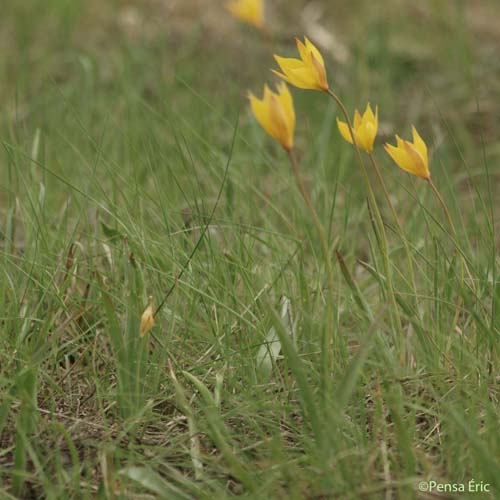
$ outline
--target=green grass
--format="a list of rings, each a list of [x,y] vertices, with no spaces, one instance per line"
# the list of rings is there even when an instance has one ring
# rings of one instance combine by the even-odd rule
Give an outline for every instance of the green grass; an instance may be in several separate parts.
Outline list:
[[[494,20],[500,13],[497,2],[423,2],[417,9],[393,0],[383,10],[368,0],[350,1],[332,12],[327,1],[321,24],[348,48],[349,58],[323,47],[331,83],[351,111],[370,102],[379,106],[382,125],[375,154],[404,230],[400,234],[370,164],[366,164],[387,234],[388,254],[397,305],[391,302],[381,249],[380,228],[371,220],[365,187],[352,149],[336,130],[337,108],[321,93],[293,91],[298,119],[296,139],[302,174],[328,236],[336,288],[329,289],[322,247],[284,154],[257,125],[243,96],[248,88],[259,94],[264,82],[273,82],[271,50],[293,55],[293,36],[304,33],[303,2],[276,2],[273,42],[230,19],[216,3],[199,11],[189,2],[138,2],[126,9],[121,1],[7,0],[0,21],[0,110],[0,498],[338,498],[428,498],[418,490],[419,481],[490,483],[490,493],[461,493],[459,498],[496,498],[500,495],[499,360],[498,202],[500,159],[498,87],[500,34]],[[408,137],[414,123],[431,146],[431,173],[450,210],[458,235],[456,239],[428,184],[395,168],[380,146],[396,132]],[[139,338],[139,320],[151,294],[159,304],[186,265],[149,336]],[[416,292],[410,280],[405,239],[416,273]]]

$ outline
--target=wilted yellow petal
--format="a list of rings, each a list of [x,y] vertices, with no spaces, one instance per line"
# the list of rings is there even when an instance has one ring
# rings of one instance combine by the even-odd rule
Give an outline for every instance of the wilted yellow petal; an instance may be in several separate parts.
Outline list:
[[[154,306],[153,299],[151,296],[149,299],[149,304],[142,314],[140,324],[140,337],[142,337],[146,334],[155,326],[154,311]]]

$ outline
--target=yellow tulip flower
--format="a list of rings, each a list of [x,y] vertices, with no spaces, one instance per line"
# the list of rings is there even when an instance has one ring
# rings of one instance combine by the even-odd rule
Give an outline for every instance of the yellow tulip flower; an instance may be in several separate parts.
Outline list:
[[[402,139],[396,135],[397,147],[386,143],[385,149],[398,166],[402,169],[425,180],[429,180],[430,176],[427,147],[425,143],[414,127],[412,127],[413,143]]]
[[[265,85],[263,99],[259,99],[250,92],[248,96],[250,100],[252,110],[258,122],[266,132],[283,146],[285,150],[289,151],[293,148],[295,124],[295,114],[293,102],[291,94],[286,84],[283,82],[277,87],[278,93],[271,91],[267,85]]]
[[[375,108],[375,115],[373,112],[369,103],[362,117],[357,109],[355,110],[353,128],[354,137],[359,148],[369,153],[373,151],[374,142],[378,131],[378,107]],[[349,129],[348,124],[337,119],[337,124],[342,137],[349,143],[354,144]]]
[[[140,337],[142,337],[147,333],[155,326],[154,311],[154,302],[152,297],[149,297],[149,304],[143,313],[141,317],[140,328]]]
[[[233,0],[225,4],[226,9],[236,18],[242,21],[252,25],[260,29],[264,27],[264,15],[263,0]]]
[[[323,57],[317,48],[311,43],[307,37],[304,37],[304,43],[297,38],[296,41],[300,59],[290,58],[286,58],[274,55],[275,59],[283,73],[273,70],[276,75],[293,85],[299,88],[304,89],[327,91],[329,88]]]

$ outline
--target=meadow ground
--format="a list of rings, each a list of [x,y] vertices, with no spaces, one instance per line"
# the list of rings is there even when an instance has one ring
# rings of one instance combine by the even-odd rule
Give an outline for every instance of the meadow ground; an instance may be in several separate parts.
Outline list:
[[[2,0],[0,32],[0,498],[110,498],[384,498],[500,498],[499,368],[500,309],[498,207],[500,172],[500,6],[496,0],[445,1],[365,0],[271,1],[268,36],[231,18],[219,2],[207,0]],[[336,105],[320,93],[292,89],[297,113],[296,148],[306,187],[326,231],[333,277],[330,283],[320,240],[295,183],[286,154],[258,127],[244,94],[274,80],[272,53],[295,55],[293,36],[310,35],[325,56],[330,82],[350,110],[378,104],[381,122],[375,155],[403,231],[399,229],[367,156],[368,174],[385,227],[385,240],[351,146],[338,135]],[[455,233],[427,183],[398,169],[381,147],[397,133],[407,138],[414,123],[429,143],[432,176],[449,208]],[[147,336],[139,337],[139,322],[150,295],[158,306],[171,286],[176,285]],[[453,485],[465,492],[438,492]]]

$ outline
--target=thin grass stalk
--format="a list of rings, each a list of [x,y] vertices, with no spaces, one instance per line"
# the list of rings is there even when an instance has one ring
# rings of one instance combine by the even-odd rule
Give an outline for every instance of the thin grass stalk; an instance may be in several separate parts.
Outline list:
[[[296,180],[297,185],[308,210],[312,217],[321,245],[328,279],[329,297],[331,297],[330,304],[333,304],[333,294],[335,281],[330,256],[330,251],[327,237],[320,219],[316,211],[303,181],[299,165],[294,150],[291,149],[287,151],[292,169]],[[334,335],[333,330],[333,318],[329,319],[326,333],[323,340],[324,378],[324,392],[325,398],[328,393],[329,377],[329,370],[332,365],[332,361],[330,353]]]
[[[475,284],[470,270],[465,259],[463,252],[460,248],[458,242],[458,234],[452,218],[448,208],[442,196],[434,183],[431,178],[427,179],[427,180],[433,192],[444,212],[448,222],[452,230],[453,236],[453,242],[457,250],[460,255],[461,264],[463,268],[467,274],[470,281],[470,285],[471,289],[475,292]]]
[[[427,180],[432,191],[444,212],[453,235],[454,244],[457,249],[459,255],[460,269],[460,275],[461,285],[464,285],[465,275],[465,271],[466,269],[473,288],[474,285],[472,277],[462,254],[458,247],[458,234],[449,210],[442,196],[430,176]],[[462,297],[459,296],[457,303],[457,308],[452,325],[452,331],[454,331],[458,323],[460,313],[463,301]],[[451,337],[448,343],[448,347],[447,351],[449,351],[451,344]]]
[[[333,290],[334,282],[330,257],[330,251],[325,231],[308,193],[303,180],[295,153],[293,150],[289,150],[288,154],[294,175],[300,192],[311,215],[317,232],[319,237],[323,252],[329,280],[329,284]]]

